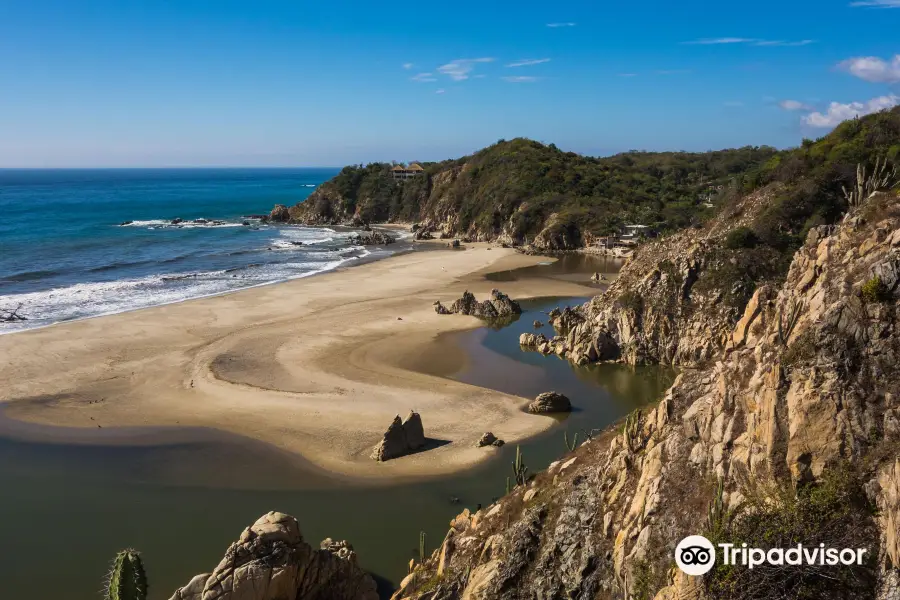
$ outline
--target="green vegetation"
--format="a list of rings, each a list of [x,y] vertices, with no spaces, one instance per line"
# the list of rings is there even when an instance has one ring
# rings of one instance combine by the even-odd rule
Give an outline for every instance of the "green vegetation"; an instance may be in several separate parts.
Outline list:
[[[575,433],[571,443],[569,441],[567,432],[564,432],[564,443],[566,448],[568,452],[573,452],[578,446],[578,432]]]
[[[419,538],[419,562],[422,563],[424,562],[426,554],[426,534],[424,531],[420,531]]]
[[[799,542],[806,548],[818,548],[821,543],[827,548],[868,548],[867,563],[862,566],[805,565],[801,568],[795,566],[762,564],[752,569],[741,566],[726,565],[719,561],[705,580],[711,597],[724,600],[752,600],[774,598],[819,599],[874,597],[874,569],[878,549],[871,544],[877,537],[872,518],[872,511],[857,477],[849,467],[842,467],[827,473],[820,482],[801,486],[799,490],[784,486],[764,493],[749,493],[744,503],[731,515],[719,511],[707,533],[707,537],[715,544],[722,542],[764,549],[777,548],[795,548]]]
[[[528,468],[524,461],[524,459],[519,446],[516,447],[516,458],[512,463],[512,467],[514,478],[516,485],[525,485],[528,480]]]
[[[727,235],[725,241],[725,247],[730,250],[753,248],[759,243],[759,239],[753,230],[745,226],[741,226],[730,231]]]
[[[107,577],[104,595],[104,600],[146,600],[148,585],[147,580],[139,553],[132,549],[127,549],[117,553]]]
[[[891,297],[890,290],[883,282],[880,277],[876,275],[864,283],[861,287],[861,298],[867,303],[878,303],[887,301]]]

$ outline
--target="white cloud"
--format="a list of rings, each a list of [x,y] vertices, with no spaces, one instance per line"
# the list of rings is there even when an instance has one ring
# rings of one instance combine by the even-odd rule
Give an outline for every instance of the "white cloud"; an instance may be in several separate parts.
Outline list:
[[[414,64],[410,62],[409,62],[402,64],[402,68],[406,70],[409,70],[413,68]]]
[[[539,80],[539,78],[531,76],[509,76],[501,78],[505,81],[513,83],[530,83],[535,82]]]
[[[793,100],[784,100],[778,103],[780,107],[785,110],[792,111],[802,110],[807,111],[812,110],[812,107],[806,104],[799,101]]]
[[[435,92],[435,94],[443,94],[445,93],[445,89],[437,89]]]
[[[814,127],[833,127],[846,120],[859,116],[863,116],[891,108],[900,104],[900,97],[893,95],[876,97],[866,102],[854,102],[847,104],[832,102],[826,112],[813,112],[803,117],[803,121],[807,124]]]
[[[895,8],[900,8],[900,0],[866,0],[862,1],[851,2],[850,6],[855,7],[880,8],[884,9]]]
[[[719,38],[705,38],[681,43],[687,45],[715,45],[738,44],[750,44],[755,46],[774,47],[794,47],[803,46],[815,43],[815,40],[806,39],[797,41],[774,40],[770,40],[754,38],[730,37],[723,37]]]
[[[576,26],[576,23],[572,22],[557,22],[555,23],[549,23],[545,26],[552,28],[568,27],[572,27]]]
[[[412,81],[423,82],[433,82],[437,81],[437,80],[432,73],[420,73],[410,78]]]
[[[857,77],[866,81],[880,83],[895,83],[900,82],[900,53],[888,61],[882,59],[878,57],[856,57],[845,60],[838,64],[838,68],[848,72]]]
[[[806,39],[804,40],[794,41],[772,40],[762,40],[755,42],[755,46],[778,47],[797,47],[809,45],[815,43],[816,40]]]
[[[707,38],[684,42],[682,44],[691,45],[708,45],[731,44],[739,44],[756,42],[757,40],[750,38],[726,37],[720,38]]]
[[[472,71],[477,63],[484,63],[493,62],[495,58],[483,57],[485,58],[465,59],[458,59],[441,66],[436,69],[441,73],[448,76],[455,81],[460,81],[468,79]]]
[[[505,65],[508,67],[518,67],[531,66],[544,63],[550,62],[552,60],[549,58],[544,58],[540,59],[524,59]]]

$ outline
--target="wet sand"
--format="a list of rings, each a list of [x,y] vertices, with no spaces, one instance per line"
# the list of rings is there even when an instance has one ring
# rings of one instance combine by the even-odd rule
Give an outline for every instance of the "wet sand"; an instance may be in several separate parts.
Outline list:
[[[313,277],[201,299],[0,336],[0,400],[4,415],[3,435],[73,443],[114,444],[137,438],[158,442],[199,428],[234,434],[301,456],[313,466],[342,477],[388,480],[452,473],[492,456],[474,445],[487,429],[512,443],[552,427],[554,420],[521,412],[525,399],[426,373],[456,371],[467,360],[463,349],[434,341],[441,334],[478,327],[482,322],[472,317],[435,315],[433,301],[451,302],[467,288],[483,299],[495,285],[515,298],[584,295],[586,287],[574,282],[544,279],[513,280],[499,284],[485,280],[484,275],[546,262],[548,258],[524,256],[489,244],[469,244],[465,250],[418,251]],[[373,462],[368,455],[395,414],[405,415],[411,408],[421,412],[430,443],[428,450],[382,464]],[[432,368],[417,372],[409,368],[425,360]]]

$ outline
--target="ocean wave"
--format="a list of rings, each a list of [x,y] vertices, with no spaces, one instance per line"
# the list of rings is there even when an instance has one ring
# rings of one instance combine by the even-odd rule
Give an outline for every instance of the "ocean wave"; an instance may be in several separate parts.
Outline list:
[[[63,271],[53,270],[37,270],[35,271],[25,271],[9,275],[4,277],[0,277],[0,282],[4,282],[13,283],[37,280],[55,276],[63,273]]]
[[[126,221],[122,222],[119,226],[124,227],[133,227],[155,229],[163,229],[174,228],[178,229],[207,228],[244,227],[243,222],[237,222],[218,219],[207,219],[200,218],[191,220],[184,220],[177,222],[171,219],[158,219]]]

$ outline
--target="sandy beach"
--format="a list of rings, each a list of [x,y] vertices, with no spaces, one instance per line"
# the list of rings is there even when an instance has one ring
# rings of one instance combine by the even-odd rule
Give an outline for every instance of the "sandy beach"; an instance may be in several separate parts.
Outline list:
[[[524,399],[432,376],[417,370],[439,360],[443,370],[462,365],[467,356],[459,349],[434,342],[440,333],[477,327],[482,322],[472,317],[435,314],[431,305],[436,299],[449,304],[467,288],[482,300],[494,286],[516,298],[585,295],[586,288],[575,283],[539,279],[492,283],[483,274],[548,261],[487,244],[468,244],[465,250],[417,251],[312,277],[227,294],[0,336],[0,397],[7,424],[18,421],[52,426],[60,439],[77,430],[79,442],[107,443],[110,427],[208,427],[268,443],[340,476],[389,479],[450,473],[490,457],[494,449],[474,447],[481,434],[489,430],[510,443],[538,433],[553,424],[553,419],[523,413]],[[394,416],[414,409],[422,415],[429,449],[384,463],[375,463],[368,455]]]

